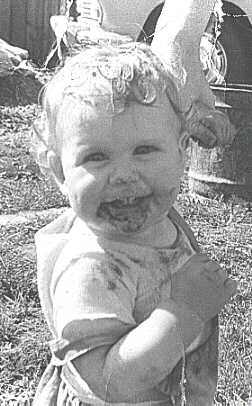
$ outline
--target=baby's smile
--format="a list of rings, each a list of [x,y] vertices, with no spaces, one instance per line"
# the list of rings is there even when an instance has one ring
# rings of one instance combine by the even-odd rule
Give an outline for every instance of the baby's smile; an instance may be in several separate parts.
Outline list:
[[[83,107],[76,106],[76,115],[71,121],[69,117],[62,130],[65,134],[62,152],[62,163],[65,180],[64,185],[67,190],[70,203],[77,215],[89,225],[96,232],[114,238],[132,238],[135,232],[138,236],[158,223],[169,210],[175,200],[183,167],[183,153],[180,141],[180,122],[172,108],[167,102],[167,97],[161,95],[156,107],[146,107],[136,103],[131,105],[122,113],[112,117],[99,114],[98,110],[92,107],[83,124]]]
[[[128,233],[133,232],[139,231],[144,225],[150,211],[150,204],[152,195],[149,194],[144,196],[126,196],[120,199],[108,200],[104,201],[100,204],[97,212],[97,216],[107,221],[114,227],[119,231]]]

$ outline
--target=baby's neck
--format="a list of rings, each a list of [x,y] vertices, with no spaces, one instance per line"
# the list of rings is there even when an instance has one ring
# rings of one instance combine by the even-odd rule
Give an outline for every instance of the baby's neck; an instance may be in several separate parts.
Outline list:
[[[165,216],[161,221],[149,227],[141,233],[135,235],[131,240],[132,242],[153,247],[165,247],[172,246],[176,240],[177,236],[177,229],[172,222],[168,216]]]

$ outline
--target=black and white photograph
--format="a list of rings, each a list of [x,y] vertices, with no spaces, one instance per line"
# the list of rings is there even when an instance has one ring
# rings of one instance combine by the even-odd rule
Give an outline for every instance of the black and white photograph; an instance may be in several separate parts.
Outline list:
[[[0,0],[0,406],[252,406],[252,34],[252,0]]]

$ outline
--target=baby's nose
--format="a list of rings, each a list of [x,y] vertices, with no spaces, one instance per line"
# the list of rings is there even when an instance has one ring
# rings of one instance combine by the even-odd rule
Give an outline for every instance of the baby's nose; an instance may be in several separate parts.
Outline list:
[[[129,164],[125,165],[122,161],[121,165],[120,163],[114,168],[109,177],[109,183],[114,185],[117,184],[117,185],[121,184],[130,183],[134,183],[138,181],[139,179],[139,174],[135,167]]]

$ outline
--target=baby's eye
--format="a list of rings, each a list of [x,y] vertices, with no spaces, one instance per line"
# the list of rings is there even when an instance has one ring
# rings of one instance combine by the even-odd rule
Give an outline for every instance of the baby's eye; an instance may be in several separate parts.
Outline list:
[[[96,152],[98,153],[93,153],[85,157],[84,162],[84,163],[91,162],[99,162],[103,161],[107,159],[107,157],[104,153]]]
[[[158,151],[159,150],[156,146],[152,145],[141,145],[137,147],[136,147],[134,151],[134,155],[138,155],[147,154]]]

